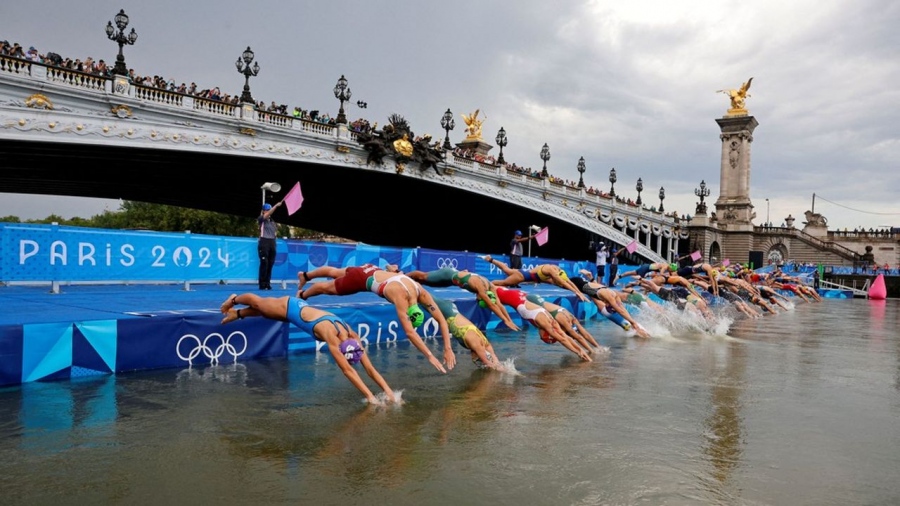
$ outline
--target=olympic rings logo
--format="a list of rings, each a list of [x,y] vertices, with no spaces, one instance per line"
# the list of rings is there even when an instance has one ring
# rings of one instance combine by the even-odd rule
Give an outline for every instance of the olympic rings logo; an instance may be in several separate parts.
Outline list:
[[[246,352],[248,345],[248,341],[246,335],[240,331],[230,333],[226,339],[221,333],[212,333],[208,335],[202,340],[194,334],[186,334],[181,337],[176,345],[176,352],[181,359],[193,366],[193,360],[197,358],[201,353],[210,359],[210,365],[217,365],[221,356],[227,353],[233,357],[236,364],[238,357]],[[182,344],[186,339],[191,340],[196,344],[186,355],[182,353]],[[234,344],[231,342],[233,338],[243,340],[242,348],[238,351]]]
[[[436,265],[438,269],[447,268],[451,268],[458,269],[458,259],[449,257],[445,258],[441,257],[436,260]]]

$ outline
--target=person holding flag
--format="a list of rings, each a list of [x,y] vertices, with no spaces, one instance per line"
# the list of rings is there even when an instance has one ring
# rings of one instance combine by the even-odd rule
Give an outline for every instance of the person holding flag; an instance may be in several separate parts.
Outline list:
[[[258,247],[258,255],[260,262],[258,276],[258,286],[259,290],[271,290],[271,278],[276,256],[276,242],[277,226],[272,216],[276,209],[282,205],[283,200],[273,206],[268,203],[264,204],[258,217],[259,232]]]

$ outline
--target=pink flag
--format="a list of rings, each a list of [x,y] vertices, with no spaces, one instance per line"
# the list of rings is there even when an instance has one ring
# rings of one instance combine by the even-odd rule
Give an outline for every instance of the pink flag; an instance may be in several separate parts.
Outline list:
[[[728,259],[724,259],[722,263],[724,267],[728,267],[730,264],[730,260]]]
[[[628,252],[628,253],[632,254],[636,251],[638,246],[638,240],[634,240],[628,244],[625,248]]]
[[[702,258],[701,252],[698,250],[694,252],[693,252],[690,257],[692,261],[696,262]]]
[[[301,206],[304,201],[299,182],[298,181],[283,199],[287,206],[288,214],[291,215],[295,213]]]
[[[542,246],[548,242],[549,236],[548,227],[545,227],[539,231],[535,236],[538,246]]]

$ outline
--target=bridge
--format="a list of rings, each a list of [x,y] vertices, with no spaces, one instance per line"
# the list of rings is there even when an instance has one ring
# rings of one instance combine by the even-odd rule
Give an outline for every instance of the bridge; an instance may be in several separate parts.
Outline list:
[[[688,235],[674,217],[605,196],[513,171],[503,166],[480,162],[447,151],[435,170],[385,157],[382,164],[367,163],[368,154],[346,124],[330,125],[258,110],[251,104],[236,105],[133,84],[122,76],[103,77],[0,55],[0,153],[4,161],[0,174],[0,192],[44,194],[126,199],[254,217],[258,214],[261,184],[277,180],[287,189],[300,180],[305,198],[301,212],[276,215],[276,221],[373,244],[410,246],[492,252],[503,252],[513,231],[534,224],[550,227],[550,241],[537,252],[544,257],[589,259],[588,242],[600,237],[623,246],[637,239],[636,260],[665,261],[686,253]]]

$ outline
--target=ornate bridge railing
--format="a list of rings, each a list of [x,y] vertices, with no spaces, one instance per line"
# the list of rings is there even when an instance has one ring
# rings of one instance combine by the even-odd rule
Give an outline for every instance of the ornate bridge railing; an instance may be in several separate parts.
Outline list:
[[[78,121],[80,131],[84,121],[98,117],[97,110],[104,110],[103,122],[118,121],[108,116],[110,105],[120,121],[127,121],[133,110],[140,110],[146,125],[169,130],[171,142],[204,137],[194,135],[199,127],[205,133],[216,132],[204,149],[228,147],[231,153],[246,140],[234,133],[236,124],[267,140],[267,153],[283,153],[286,158],[310,151],[293,149],[299,144],[311,147],[321,154],[319,158],[372,170],[391,170],[366,166],[366,151],[356,143],[356,134],[343,125],[335,126],[256,109],[253,104],[233,104],[130,83],[124,76],[103,77],[0,55],[0,115],[16,119],[15,135],[19,138],[48,135],[44,123],[48,109],[61,120]],[[555,183],[485,162],[481,162],[449,154],[440,164],[445,176],[436,176],[431,172],[408,171],[403,177],[433,178],[437,182],[488,195],[529,208],[538,209],[550,216],[560,217],[617,242],[626,244],[636,238],[641,239],[638,253],[658,262],[678,249],[676,243],[689,235],[679,228],[672,217],[574,187]],[[125,143],[140,141],[139,135],[125,137],[105,138]],[[164,138],[150,131],[152,139]],[[227,144],[222,136],[230,136]]]

